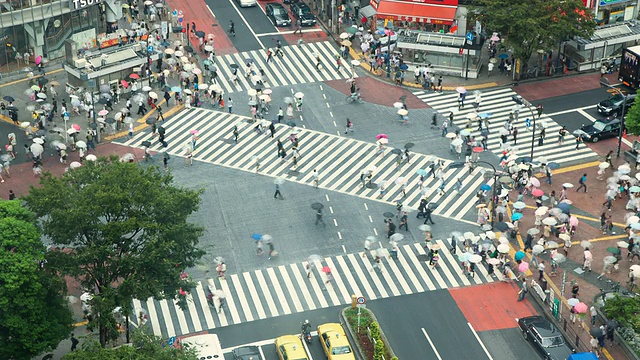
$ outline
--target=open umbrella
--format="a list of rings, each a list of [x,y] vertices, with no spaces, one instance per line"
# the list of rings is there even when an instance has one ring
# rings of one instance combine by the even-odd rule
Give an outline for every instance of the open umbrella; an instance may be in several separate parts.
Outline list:
[[[620,254],[620,252],[621,252],[619,248],[615,247],[609,247],[605,250],[608,252],[612,254]]]
[[[77,147],[80,148],[87,148],[87,146],[86,142],[82,141],[77,141],[76,144]]]
[[[574,306],[574,311],[578,313],[586,313],[588,307],[585,303],[581,302]]]
[[[597,338],[604,335],[603,331],[600,327],[596,326],[593,326],[590,331],[590,335],[594,337],[595,338]]]
[[[44,144],[44,140],[41,138],[35,138],[34,137],[33,142],[37,144],[42,144],[40,145]]]
[[[491,190],[491,186],[485,183],[480,186],[480,190],[484,191],[488,191]]]
[[[340,34],[339,37],[339,38],[345,40],[343,39],[348,39],[350,35],[346,32],[344,32]]]
[[[280,185],[284,184],[285,180],[285,179],[281,177],[278,177],[274,179],[274,184]]]
[[[518,210],[524,209],[526,206],[526,204],[525,203],[521,201],[518,201],[513,204],[513,208],[514,208]]]
[[[573,307],[579,304],[580,303],[579,299],[575,298],[571,298],[567,300],[568,305]]]
[[[389,212],[385,212],[384,214],[383,212],[383,216],[386,218],[392,218],[396,216],[393,213]]]
[[[464,262],[468,261],[473,254],[466,252],[458,255],[458,259],[460,262]]]
[[[537,216],[541,216],[545,215],[549,208],[545,206],[540,206],[542,207],[537,208],[534,213]]]
[[[463,144],[463,140],[459,138],[456,138],[451,141],[451,145],[455,146],[459,146]]]
[[[461,94],[466,93],[467,90],[463,87],[461,86],[459,86],[455,88],[456,92],[460,93]]]
[[[530,235],[534,236],[540,233],[540,230],[536,228],[530,228],[529,230],[528,228],[527,234],[531,234]]]
[[[95,161],[97,160],[97,156],[93,154],[90,154],[85,157],[85,160],[90,161]]]
[[[588,241],[586,240],[582,240],[584,241],[581,241],[580,245],[585,249],[587,249],[591,248],[592,244]]]
[[[514,259],[517,261],[521,260],[525,257],[525,253],[522,251],[517,251],[514,256]]]
[[[567,203],[560,203],[559,205],[558,203],[558,208],[561,209],[562,212],[566,214],[570,213],[570,205]]]
[[[554,261],[559,264],[565,262],[566,260],[566,256],[562,254],[558,253],[556,253],[553,257]]]
[[[474,254],[470,256],[468,261],[476,264],[481,262],[482,260],[482,256],[478,254]]]
[[[562,185],[563,187],[568,189],[569,188],[573,188],[574,186],[573,184],[569,183],[563,183]]]
[[[546,225],[553,226],[557,224],[557,220],[555,218],[551,217],[548,217],[544,219],[543,218],[542,223]]]
[[[535,189],[532,191],[532,195],[538,197],[544,195],[544,191],[540,189]]]
[[[422,224],[418,226],[418,229],[421,231],[426,232],[431,231],[431,226],[426,224]]]
[[[394,241],[398,242],[403,240],[404,239],[404,235],[400,233],[396,233],[392,235],[391,234],[390,241]]]
[[[544,246],[537,244],[535,245],[534,245],[532,249],[532,253],[535,255],[539,255],[540,254],[545,250]]]
[[[38,156],[40,156],[43,152],[44,149],[42,145],[41,144],[33,143],[32,145],[31,143],[30,149],[33,155]]]
[[[517,221],[520,220],[523,216],[523,214],[521,213],[513,213],[511,217],[512,222],[513,221]]]
[[[321,203],[313,203],[312,205],[311,203],[311,208],[315,210],[319,210],[323,208],[325,206]]]
[[[605,256],[603,260],[605,264],[614,264],[619,260],[614,256]]]
[[[2,98],[5,100],[9,102],[13,102],[16,100],[13,97],[6,95]]]
[[[518,266],[518,271],[521,273],[525,273],[529,268],[529,264],[530,263],[522,261]]]
[[[498,252],[504,254],[509,253],[510,249],[509,245],[507,244],[499,244],[497,247]]]

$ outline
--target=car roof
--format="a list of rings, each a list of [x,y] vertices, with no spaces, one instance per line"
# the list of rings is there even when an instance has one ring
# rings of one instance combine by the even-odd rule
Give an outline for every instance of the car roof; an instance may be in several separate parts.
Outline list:
[[[607,124],[614,124],[620,122],[620,119],[615,117],[613,118],[609,118],[599,119],[596,121],[601,122]]]
[[[279,3],[275,3],[275,2],[273,3],[268,3],[267,6],[272,6],[270,7],[281,9],[286,11],[284,6],[281,4]]]
[[[287,353],[289,359],[308,359],[307,355],[304,349],[302,342],[298,336],[294,335],[284,335],[276,338],[276,347],[283,346]]]
[[[298,3],[293,3],[292,6],[295,6],[301,9],[309,9],[309,6],[306,4],[302,2],[296,2]]]
[[[522,322],[528,325],[533,325],[541,337],[549,337],[561,335],[558,329],[550,322],[545,318],[541,316],[531,316],[533,317],[522,318]]]
[[[243,358],[247,356],[260,356],[260,352],[257,346],[243,346],[241,347],[235,348],[233,349],[233,353],[237,356]],[[254,359],[260,359],[259,357],[257,358]]]
[[[331,341],[332,346],[336,346],[349,345],[348,339],[346,337],[345,332],[341,324],[337,323],[329,323],[318,326],[318,331],[321,335],[327,333]]]

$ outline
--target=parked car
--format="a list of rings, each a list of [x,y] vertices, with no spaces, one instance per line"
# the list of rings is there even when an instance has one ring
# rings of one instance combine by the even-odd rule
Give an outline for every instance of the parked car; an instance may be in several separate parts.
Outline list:
[[[595,143],[602,139],[610,138],[619,136],[619,134],[621,123],[620,119],[616,118],[608,118],[604,119],[598,120],[591,124],[587,125],[583,125],[580,130],[583,132],[583,141],[589,141]]]
[[[326,323],[318,326],[318,336],[328,360],[356,360],[344,330],[340,323]]]
[[[260,352],[257,346],[244,346],[233,349],[233,360],[264,360],[260,353]]]
[[[278,354],[280,360],[308,360],[307,354],[301,340],[299,336],[293,335],[284,335],[276,338],[275,342],[276,350]]]
[[[265,8],[266,14],[275,26],[287,26],[291,25],[291,20],[289,16],[287,11],[284,6],[278,3],[268,3]]]
[[[300,0],[283,0],[283,3],[288,4],[296,3]]]
[[[622,115],[622,111],[624,99],[620,94],[615,94],[608,99],[600,102],[597,106],[598,112],[606,116],[613,115]],[[637,94],[630,94],[626,96],[625,114],[630,108],[634,102]]]
[[[241,7],[249,7],[258,5],[256,0],[236,0],[240,6]]]
[[[301,2],[295,2],[290,4],[290,9],[292,14],[295,19],[300,19],[302,26],[312,26],[316,24],[316,19],[311,10],[305,3]]]
[[[550,322],[545,318],[541,316],[532,316],[521,318],[516,320],[524,338],[532,343],[535,349],[542,355],[545,360],[566,360],[574,351],[566,342],[559,330]]]

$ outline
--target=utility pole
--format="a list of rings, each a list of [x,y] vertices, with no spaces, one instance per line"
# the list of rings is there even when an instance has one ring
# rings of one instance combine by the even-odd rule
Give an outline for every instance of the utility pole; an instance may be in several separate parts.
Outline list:
[[[621,146],[624,131],[625,123],[626,101],[627,103],[626,95],[619,89],[615,87],[610,85],[608,79],[605,77],[600,77],[600,83],[601,87],[606,87],[611,89],[617,92],[622,98],[622,111],[620,115],[620,124],[618,137],[617,152],[617,158],[620,158]]]

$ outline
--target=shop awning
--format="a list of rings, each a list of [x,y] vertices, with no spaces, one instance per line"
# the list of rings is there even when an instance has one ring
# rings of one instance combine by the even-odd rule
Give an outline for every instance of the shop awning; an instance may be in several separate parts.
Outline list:
[[[456,7],[441,6],[428,4],[405,3],[389,1],[381,1],[377,10],[378,18],[384,18],[403,21],[416,22],[451,25],[453,22],[456,10]]]
[[[359,14],[366,17],[367,18],[374,16],[376,13],[376,9],[374,8],[370,5],[368,5],[359,10]]]

